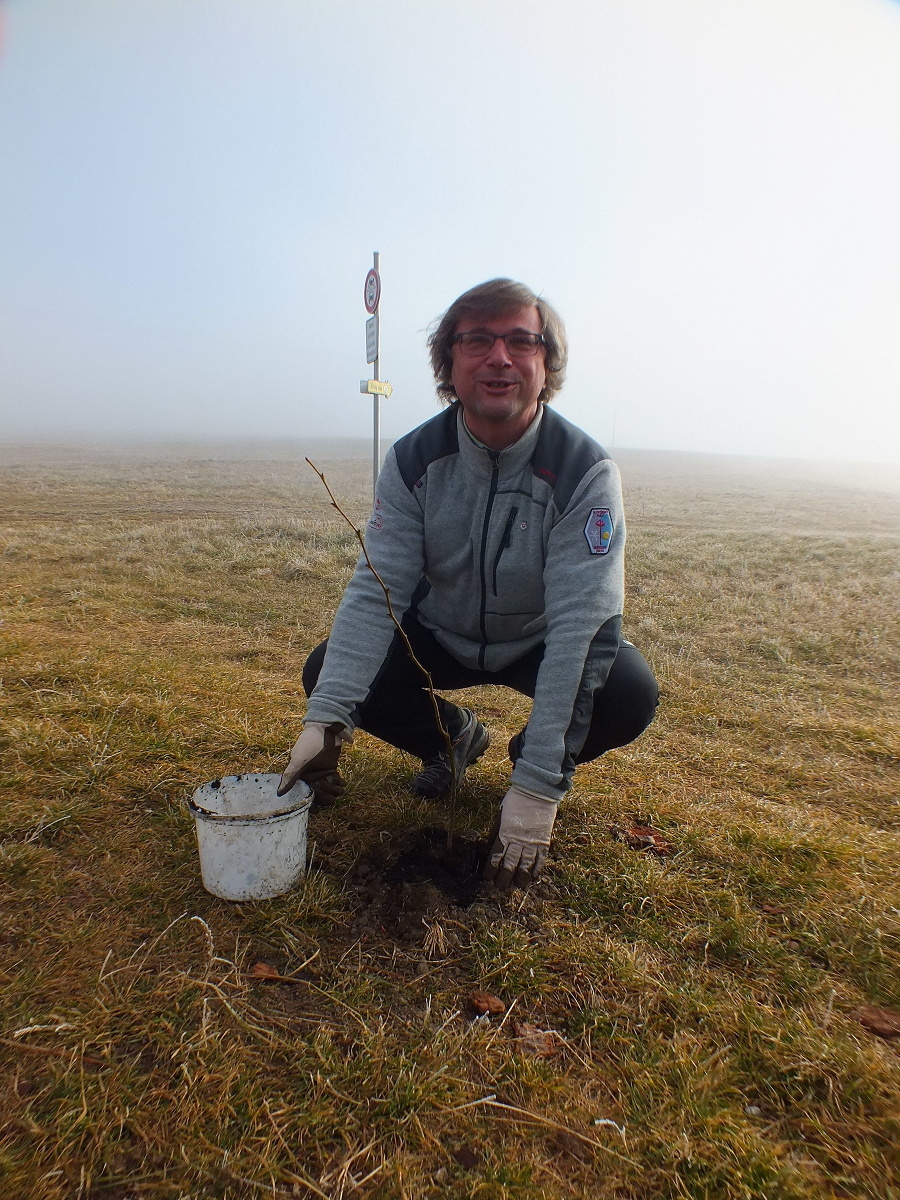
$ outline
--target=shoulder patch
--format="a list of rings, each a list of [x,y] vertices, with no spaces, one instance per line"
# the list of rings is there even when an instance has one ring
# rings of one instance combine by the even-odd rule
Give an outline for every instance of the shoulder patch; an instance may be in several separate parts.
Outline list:
[[[598,555],[603,555],[607,553],[611,544],[613,526],[609,508],[596,508],[591,510],[589,517],[584,528],[584,532],[591,554]]]

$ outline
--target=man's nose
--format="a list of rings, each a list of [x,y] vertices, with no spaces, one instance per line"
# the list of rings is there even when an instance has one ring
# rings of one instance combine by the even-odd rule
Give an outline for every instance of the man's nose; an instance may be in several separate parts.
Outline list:
[[[493,365],[511,365],[512,361],[507,348],[505,340],[501,337],[497,337],[487,357],[487,362]]]

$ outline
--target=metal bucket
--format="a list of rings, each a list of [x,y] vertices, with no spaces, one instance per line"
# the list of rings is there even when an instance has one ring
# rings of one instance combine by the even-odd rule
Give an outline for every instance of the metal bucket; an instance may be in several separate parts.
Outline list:
[[[203,886],[214,895],[227,900],[267,899],[283,894],[295,886],[305,872],[308,816],[313,794],[301,780],[282,798],[275,793],[280,777],[276,774],[244,774],[216,779],[199,787],[188,802],[194,816]]]

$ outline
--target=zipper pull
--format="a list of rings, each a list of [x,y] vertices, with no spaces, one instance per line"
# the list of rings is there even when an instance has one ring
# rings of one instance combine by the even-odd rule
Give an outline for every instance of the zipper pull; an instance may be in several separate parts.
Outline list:
[[[501,549],[509,548],[511,542],[511,532],[514,521],[518,511],[518,507],[512,507],[508,516],[501,542]]]

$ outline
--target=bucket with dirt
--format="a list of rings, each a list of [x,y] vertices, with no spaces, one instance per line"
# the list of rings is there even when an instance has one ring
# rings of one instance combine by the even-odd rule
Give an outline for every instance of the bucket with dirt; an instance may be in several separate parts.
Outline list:
[[[227,900],[237,901],[272,898],[288,891],[297,884],[305,871],[308,815],[312,797],[309,787],[300,780],[283,798],[275,794],[281,776],[274,774],[245,774],[223,777],[204,784],[195,791],[188,804],[195,820],[203,886],[212,894]]]

